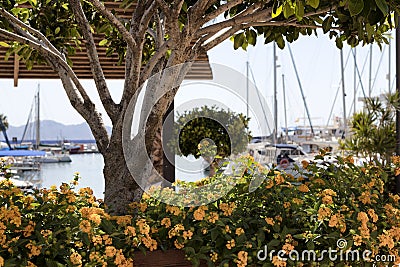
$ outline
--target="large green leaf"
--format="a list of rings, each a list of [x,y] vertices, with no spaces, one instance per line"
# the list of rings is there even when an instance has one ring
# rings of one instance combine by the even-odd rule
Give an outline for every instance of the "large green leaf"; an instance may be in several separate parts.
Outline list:
[[[283,5],[282,5],[278,7],[275,12],[273,10],[272,14],[272,18],[278,17],[282,12],[283,10]]]
[[[362,0],[349,0],[348,5],[349,5],[349,9],[351,16],[353,16],[357,15],[361,13],[364,7],[364,1]]]
[[[384,0],[375,0],[376,3],[378,7],[386,17],[387,13],[388,15],[389,9],[389,8],[386,1]]]
[[[243,33],[241,33],[237,34],[234,38],[234,49],[236,50],[243,45],[243,44],[245,37]]]
[[[319,5],[320,1],[318,0],[306,0],[306,4],[316,9],[317,7],[318,9]]]

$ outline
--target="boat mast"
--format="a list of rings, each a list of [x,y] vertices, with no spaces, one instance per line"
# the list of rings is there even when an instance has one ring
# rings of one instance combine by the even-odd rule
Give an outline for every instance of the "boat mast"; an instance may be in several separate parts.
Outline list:
[[[307,115],[311,130],[312,136],[314,136],[314,130],[312,125],[311,118],[306,101],[306,99],[303,90],[302,86],[298,73],[297,69],[292,52],[290,44],[288,44],[289,51],[293,65],[297,79],[301,93],[303,100],[303,101]]]
[[[282,74],[282,78],[283,94],[284,111],[285,130],[285,143],[288,143],[288,130],[287,121],[286,104],[286,100],[285,83],[284,74]]]
[[[390,34],[388,39],[389,39],[388,56],[389,56],[388,63],[388,78],[387,76],[388,80],[388,93],[391,94],[391,35]]]
[[[249,61],[246,61],[246,115],[248,119],[249,117]]]
[[[340,55],[341,67],[342,85],[343,103],[343,117],[344,129],[344,133],[346,133],[347,129],[347,125],[346,110],[345,95],[346,97],[345,91],[345,87],[344,70],[344,64],[343,53],[343,49],[340,49]]]
[[[36,98],[36,149],[39,149],[40,139],[40,100],[39,96],[40,90],[40,84],[38,84],[38,86]]]
[[[368,96],[371,97],[372,89],[372,48],[373,48],[371,43],[370,48],[370,55],[369,53],[370,58],[368,59],[370,59],[369,66],[369,92]]]
[[[273,139],[273,143],[277,144],[277,133],[278,125],[277,127],[278,120],[277,101],[277,67],[276,60],[277,62],[276,49],[276,44],[277,43],[273,42],[273,58],[274,74],[273,72],[274,78],[274,126]]]
[[[353,114],[357,113],[356,112],[356,103],[357,87],[357,71],[356,54],[356,48],[353,48],[354,54],[354,81],[353,98]]]

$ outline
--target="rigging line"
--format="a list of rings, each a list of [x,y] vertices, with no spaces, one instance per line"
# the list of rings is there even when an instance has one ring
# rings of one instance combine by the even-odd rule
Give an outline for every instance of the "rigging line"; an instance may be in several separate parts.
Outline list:
[[[381,54],[380,60],[379,61],[377,70],[374,77],[373,83],[371,88],[371,92],[372,92],[376,82],[377,76],[381,66],[382,61],[386,47],[385,45]]]
[[[365,70],[368,58],[368,56],[366,56],[364,61],[362,70],[361,71],[361,76],[363,75]],[[360,80],[359,80],[356,88],[356,94],[358,91],[358,87],[359,89],[360,85],[362,85],[362,81]],[[352,102],[350,110],[354,107],[353,106],[354,102]],[[349,116],[350,118],[350,114],[349,112]],[[356,96],[357,95],[353,96],[356,97]],[[357,69],[358,71],[358,66]]]
[[[303,90],[299,75],[298,74],[297,68],[294,59],[293,54],[291,48],[290,43],[288,43],[289,52],[291,57],[292,62],[295,72],[296,76],[300,89],[303,100],[303,104],[304,104],[307,115],[311,130],[312,135],[314,135],[314,130],[312,125],[311,118],[306,101],[306,99]]]
[[[326,127],[328,127],[330,119],[331,119],[333,112],[334,107],[341,87],[342,78],[341,76],[337,89],[333,103],[331,109],[327,122]],[[345,70],[346,68],[347,67],[350,56],[351,51],[349,50],[346,60],[344,68]]]
[[[250,73],[252,77],[254,85],[255,85],[258,98],[259,101],[263,112],[264,118],[266,122],[269,132],[271,132],[271,130],[270,126],[268,122],[268,120],[265,109],[264,110],[264,106],[261,100],[260,93],[257,86],[254,75],[252,68],[251,68],[249,64],[248,67],[250,71]]]
[[[24,140],[28,129],[32,114],[33,108],[35,101],[33,100],[27,121],[27,123],[25,125],[22,137],[20,143],[21,143],[21,145]]]
[[[355,51],[352,51],[354,59],[355,59],[355,65],[359,79],[359,83],[360,82],[364,98],[365,97],[366,97],[365,91],[364,88],[362,81],[362,80],[359,70],[356,60],[356,56],[354,52]]]
[[[391,87],[391,91],[392,91],[395,85],[397,75],[393,75],[395,76],[393,79]]]

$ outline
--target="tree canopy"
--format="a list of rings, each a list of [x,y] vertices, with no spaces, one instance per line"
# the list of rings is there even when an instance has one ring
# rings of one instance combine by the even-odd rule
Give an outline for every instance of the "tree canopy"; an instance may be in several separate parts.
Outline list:
[[[216,155],[224,158],[232,154],[237,154],[245,151],[250,137],[248,133],[248,123],[249,119],[243,114],[237,114],[229,110],[226,111],[215,106],[210,107],[206,106],[205,106],[191,110],[179,115],[176,123],[174,136],[179,139],[177,141],[179,144],[179,151],[182,155],[187,156],[191,154],[197,158],[204,154],[201,152],[206,152],[199,147],[203,138],[212,141],[216,147]]]

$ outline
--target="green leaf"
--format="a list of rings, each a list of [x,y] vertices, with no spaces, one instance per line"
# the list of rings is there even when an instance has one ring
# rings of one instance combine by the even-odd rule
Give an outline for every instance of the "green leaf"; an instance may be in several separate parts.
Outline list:
[[[106,39],[104,39],[99,42],[99,46],[105,46],[108,42],[108,40]]]
[[[278,17],[282,12],[283,8],[283,5],[279,6],[276,10],[276,12],[272,12],[272,18]]]
[[[279,35],[277,39],[276,38],[276,43],[280,49],[283,49],[285,46],[285,42],[282,35]]]
[[[388,14],[389,10],[389,8],[386,1],[382,0],[375,0],[376,3],[378,7],[382,12],[385,17]]]
[[[351,16],[353,16],[357,15],[362,12],[362,11],[364,7],[364,2],[361,0],[349,0],[349,1],[348,5]]]
[[[8,44],[4,42],[1,42],[0,40],[0,46],[5,47],[9,47],[9,44]]]
[[[57,27],[55,30],[55,34],[58,34],[60,31],[60,27]]]
[[[302,1],[296,1],[295,12],[297,20],[300,21],[303,19],[304,15],[304,6]]]
[[[316,9],[318,8],[320,1],[318,0],[306,0],[306,4]]]
[[[339,36],[338,36],[335,41],[336,43],[337,48],[342,49],[343,47],[343,42],[340,38]]]
[[[242,33],[237,34],[234,38],[234,49],[236,50],[243,45],[244,39],[244,34]]]
[[[246,35],[247,41],[249,44],[254,46],[256,44],[257,38],[257,34],[254,30],[250,29],[251,30],[246,31]]]
[[[295,9],[293,5],[289,2],[286,2],[283,8],[284,17],[287,18],[288,18],[293,15],[295,14]]]

